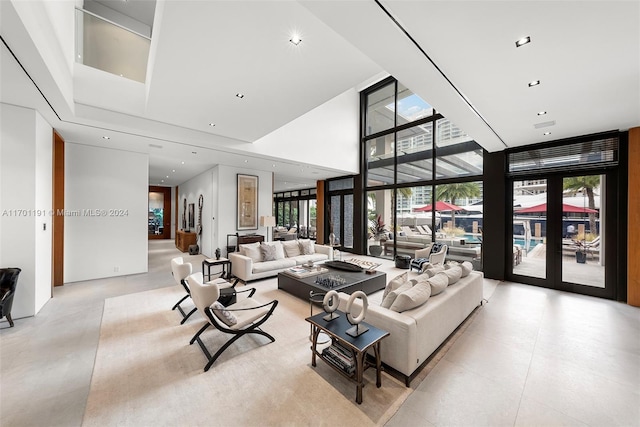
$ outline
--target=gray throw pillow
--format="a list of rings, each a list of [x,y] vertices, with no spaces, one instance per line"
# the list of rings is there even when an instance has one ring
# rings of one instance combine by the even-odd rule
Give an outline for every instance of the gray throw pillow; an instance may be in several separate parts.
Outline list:
[[[235,315],[229,311],[219,302],[215,301],[210,307],[214,315],[220,320],[228,326],[232,326],[237,323],[237,319]]]
[[[302,255],[310,255],[315,253],[315,249],[314,244],[311,240],[307,239],[300,239],[299,242],[300,247]]]
[[[276,247],[271,245],[265,244],[261,244],[260,246],[260,250],[262,254],[264,262],[265,261],[273,261],[277,259],[276,256]]]

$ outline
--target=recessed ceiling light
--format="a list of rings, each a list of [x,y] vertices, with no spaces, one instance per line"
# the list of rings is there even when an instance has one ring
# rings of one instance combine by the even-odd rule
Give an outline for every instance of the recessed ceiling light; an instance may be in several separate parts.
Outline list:
[[[520,47],[531,42],[531,40],[530,36],[527,36],[520,39],[515,42],[516,47]]]
[[[296,46],[300,44],[302,40],[299,35],[295,34],[288,40],[293,44],[296,45]]]
[[[535,80],[528,83],[529,88],[530,87],[531,87],[539,85],[541,83],[540,80]]]
[[[106,140],[109,140],[111,138],[108,136],[103,136],[102,138]]]
[[[166,176],[166,178],[169,178],[169,176]]]
[[[551,134],[551,132],[546,132],[542,135],[546,136]]]
[[[161,180],[161,183],[164,183],[164,180]]]
[[[275,168],[277,166],[275,164],[271,164],[273,165],[271,166]]]
[[[241,99],[244,98],[244,94],[240,93],[237,93],[236,96],[237,97]]]
[[[174,174],[176,172],[174,168],[172,171]]]
[[[548,113],[545,111],[541,111],[536,114],[539,116],[545,115]]]
[[[190,152],[195,155],[198,153],[195,151]]]
[[[245,158],[244,163],[248,163],[248,160],[246,159]]]
[[[185,163],[186,162],[182,161],[181,164],[184,165]]]
[[[207,124],[211,127],[215,127],[216,125],[213,123],[212,123]]]

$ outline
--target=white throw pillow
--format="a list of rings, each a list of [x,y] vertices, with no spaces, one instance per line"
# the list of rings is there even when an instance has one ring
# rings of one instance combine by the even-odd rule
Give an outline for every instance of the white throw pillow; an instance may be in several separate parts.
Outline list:
[[[389,293],[390,292],[398,288],[406,282],[408,281],[408,272],[405,272],[401,274],[392,279],[386,286],[384,290],[382,299],[384,300]]]
[[[289,241],[283,241],[282,244],[284,248],[284,251],[287,257],[291,258],[292,257],[298,256],[302,254],[300,248],[300,246],[297,240],[291,240]]]
[[[431,295],[431,287],[427,280],[415,283],[415,285],[401,293],[396,297],[390,308],[391,311],[401,312],[415,308],[420,306],[427,302],[427,301]]]
[[[253,262],[262,262],[263,258],[260,249],[260,242],[250,244],[240,245],[240,253],[252,259]]]
[[[443,272],[435,275],[427,280],[431,287],[431,296],[435,296],[443,292],[447,288],[448,284],[448,276]]]
[[[229,311],[219,302],[215,301],[210,307],[215,316],[228,326],[236,325],[237,319],[235,315]]]
[[[423,269],[423,273],[427,274],[428,277],[432,277],[436,275],[436,274],[444,271],[446,269],[440,264],[427,264],[427,266]]]
[[[459,266],[454,266],[444,271],[444,274],[446,274],[448,278],[448,284],[451,285],[455,284],[461,277],[462,275],[462,268]]]
[[[381,307],[386,308],[391,308],[397,296],[403,292],[412,288],[415,282],[416,281],[408,281],[403,284],[397,288],[389,292],[384,298],[381,304]]]

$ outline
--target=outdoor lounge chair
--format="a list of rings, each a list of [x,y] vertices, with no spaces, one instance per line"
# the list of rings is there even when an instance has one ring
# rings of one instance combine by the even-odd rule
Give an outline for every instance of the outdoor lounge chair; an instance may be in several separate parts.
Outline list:
[[[239,292],[249,292],[249,296],[227,307],[218,304],[217,301],[220,295],[220,289],[217,283],[203,284],[203,277],[201,272],[190,275],[187,279],[191,292],[191,296],[197,308],[205,317],[208,321],[194,336],[189,343],[192,344],[197,341],[208,361],[204,368],[205,373],[223,352],[238,339],[247,334],[255,334],[267,337],[272,342],[276,341],[271,335],[261,330],[260,326],[272,315],[279,300],[273,300],[265,304],[261,304],[252,297],[255,292],[255,288],[250,288]],[[232,337],[212,355],[199,336],[210,326],[213,326],[220,331]]]

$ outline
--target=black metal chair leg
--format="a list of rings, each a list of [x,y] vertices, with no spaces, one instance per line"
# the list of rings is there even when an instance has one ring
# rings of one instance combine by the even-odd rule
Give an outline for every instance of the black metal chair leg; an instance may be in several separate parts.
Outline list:
[[[180,323],[180,324],[184,324],[189,317],[194,313],[196,312],[197,308],[194,307],[190,312],[186,314]]]
[[[211,324],[207,322],[193,337],[190,341],[190,345],[192,345],[198,338],[210,325]]]
[[[11,316],[11,313],[7,313],[6,316],[6,318],[10,326],[10,327],[14,327],[14,323]]]
[[[190,295],[187,294],[175,304],[172,308],[172,310],[174,310],[179,307],[182,302],[188,298],[189,298]]]

